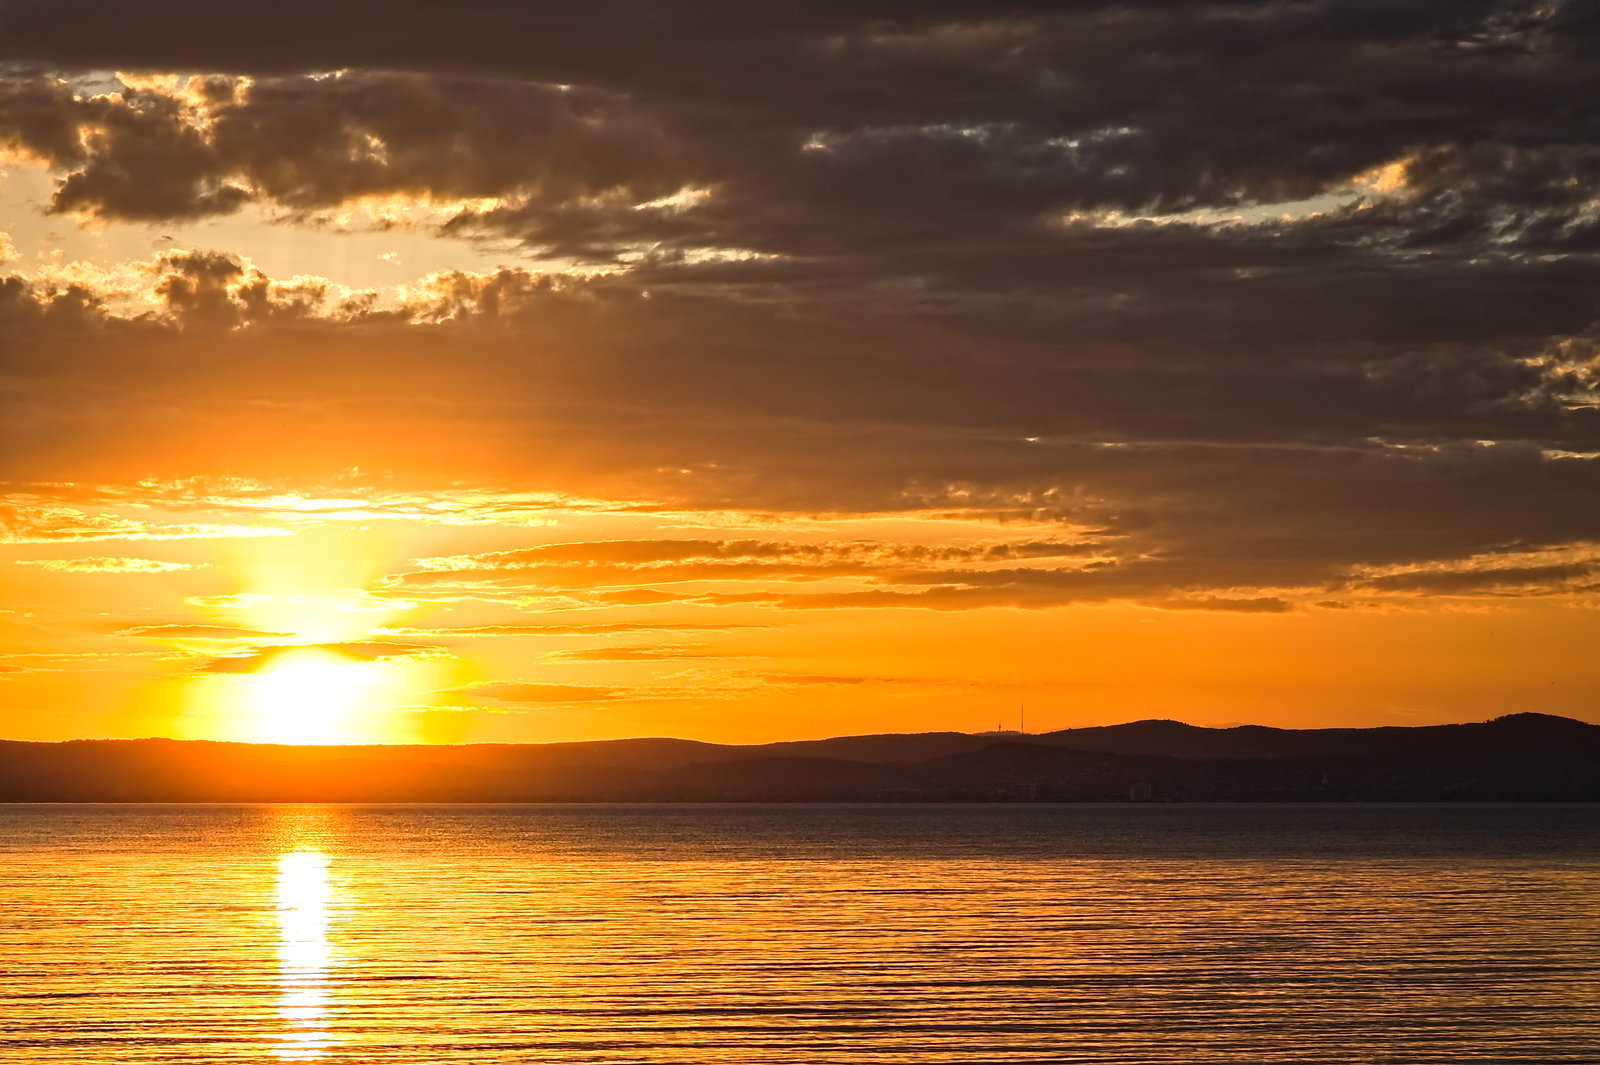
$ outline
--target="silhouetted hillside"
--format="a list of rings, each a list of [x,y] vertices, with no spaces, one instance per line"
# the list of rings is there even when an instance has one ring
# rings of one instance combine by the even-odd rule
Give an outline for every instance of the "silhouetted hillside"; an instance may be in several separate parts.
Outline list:
[[[1080,750],[1190,758],[1260,758],[1353,755],[1385,756],[1462,754],[1506,747],[1555,750],[1570,742],[1595,748],[1600,741],[1600,727],[1566,718],[1534,713],[1519,713],[1480,723],[1409,727],[1351,728],[1291,730],[1249,725],[1226,728],[1204,728],[1166,720],[1139,721],[1121,725],[1061,730],[1038,737],[1039,741]]]
[[[1161,720],[1040,735],[942,733],[868,736],[745,746],[653,739],[533,745],[303,747],[165,740],[37,742],[0,741],[0,801],[1171,801],[1600,800],[1600,726],[1539,714],[1516,714],[1481,723],[1407,728],[1288,730],[1249,726],[1213,730]]]

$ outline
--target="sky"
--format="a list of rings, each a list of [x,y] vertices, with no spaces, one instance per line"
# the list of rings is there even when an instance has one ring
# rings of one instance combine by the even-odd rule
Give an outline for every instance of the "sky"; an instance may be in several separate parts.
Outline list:
[[[525,742],[659,735],[741,743],[873,732],[1063,728],[1148,718],[1303,727],[1437,724],[1529,711],[1600,720],[1600,5],[1574,2],[1031,3],[869,0],[778,5],[725,2],[106,4],[10,0],[0,18],[0,738],[161,737],[290,742]]]

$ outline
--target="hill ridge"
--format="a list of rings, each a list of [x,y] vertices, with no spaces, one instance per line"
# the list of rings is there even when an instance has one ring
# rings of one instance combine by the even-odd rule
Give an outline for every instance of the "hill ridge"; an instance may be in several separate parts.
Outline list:
[[[461,801],[995,801],[999,800],[1112,801],[1145,798],[1179,801],[1515,800],[1600,801],[1600,726],[1552,715],[1520,713],[1464,724],[1295,730],[1256,726],[1209,727],[1150,721],[1027,734],[910,733],[734,745],[661,737],[543,744],[288,746],[156,738],[135,740],[0,741],[0,801],[323,801],[328,802]]]

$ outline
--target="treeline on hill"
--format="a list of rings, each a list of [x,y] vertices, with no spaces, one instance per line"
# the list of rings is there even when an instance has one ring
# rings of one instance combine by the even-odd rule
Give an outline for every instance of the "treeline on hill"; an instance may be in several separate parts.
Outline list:
[[[56,743],[0,742],[0,801],[149,802],[578,802],[1072,801],[1600,801],[1600,726],[1539,714],[1516,714],[1477,724],[1398,728],[1287,730],[1250,726],[1213,730],[1162,720],[1046,733],[880,735],[742,747],[663,739],[529,745],[300,747],[171,740],[90,740]]]

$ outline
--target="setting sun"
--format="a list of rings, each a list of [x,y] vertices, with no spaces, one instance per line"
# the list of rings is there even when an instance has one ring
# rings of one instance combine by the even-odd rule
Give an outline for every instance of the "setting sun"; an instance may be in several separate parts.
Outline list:
[[[271,743],[316,744],[359,742],[373,738],[359,734],[357,718],[368,708],[383,680],[375,663],[354,661],[337,653],[318,649],[292,650],[274,659],[260,671],[242,678],[248,687],[248,713],[251,738]]]

